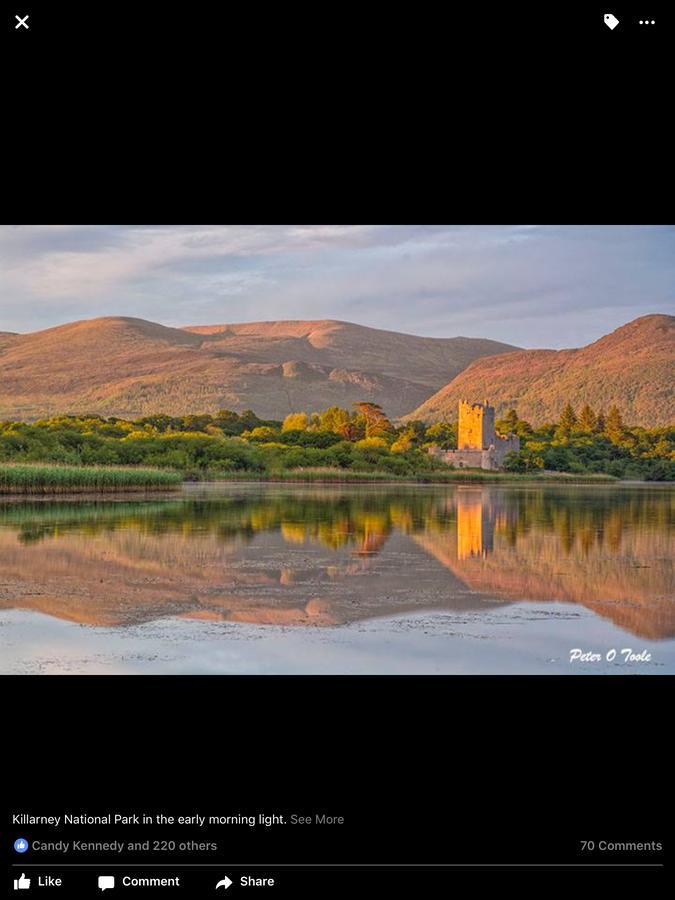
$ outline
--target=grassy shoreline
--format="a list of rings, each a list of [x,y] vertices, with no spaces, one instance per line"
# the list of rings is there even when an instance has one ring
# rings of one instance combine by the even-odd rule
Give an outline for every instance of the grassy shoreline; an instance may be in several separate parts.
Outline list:
[[[69,494],[80,493],[104,493],[177,490],[184,484],[198,484],[208,482],[243,483],[352,484],[447,484],[485,483],[623,484],[617,477],[601,474],[535,473],[516,473],[461,469],[419,473],[415,475],[396,475],[389,472],[373,471],[360,471],[323,467],[303,467],[272,473],[260,473],[247,470],[184,472],[140,467],[94,466],[71,466],[40,464],[20,464],[10,463],[0,465],[0,496]]]
[[[171,490],[180,488],[184,477],[178,472],[147,468],[103,466],[69,466],[42,464],[22,464],[10,463],[0,465],[0,495],[24,495],[86,493]]]
[[[295,483],[337,483],[376,484],[380,483],[435,484],[474,483],[566,483],[621,484],[620,480],[613,476],[601,474],[570,474],[564,473],[526,474],[472,470],[450,470],[446,472],[426,472],[415,475],[396,475],[386,472],[365,472],[325,468],[299,468],[276,473],[258,473],[247,471],[215,472],[204,473],[205,477],[187,483],[199,484],[204,481],[218,482]]]

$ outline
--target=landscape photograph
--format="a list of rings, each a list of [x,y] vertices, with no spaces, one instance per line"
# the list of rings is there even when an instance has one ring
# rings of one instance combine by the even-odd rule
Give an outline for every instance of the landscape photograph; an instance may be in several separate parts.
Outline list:
[[[0,229],[0,673],[33,675],[268,674],[675,675],[675,225],[2,225]]]

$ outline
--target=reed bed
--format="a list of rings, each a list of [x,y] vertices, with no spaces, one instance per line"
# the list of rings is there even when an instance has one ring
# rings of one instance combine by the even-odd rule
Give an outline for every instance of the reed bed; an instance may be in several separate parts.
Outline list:
[[[182,475],[178,472],[147,468],[104,466],[71,466],[36,464],[2,464],[0,468],[0,494],[44,494],[166,490],[179,487],[182,481]]]

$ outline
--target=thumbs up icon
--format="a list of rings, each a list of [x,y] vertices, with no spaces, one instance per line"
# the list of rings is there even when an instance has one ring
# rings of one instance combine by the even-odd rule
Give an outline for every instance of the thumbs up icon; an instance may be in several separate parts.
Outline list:
[[[31,880],[22,873],[19,879],[14,879],[14,890],[29,889],[30,887]]]

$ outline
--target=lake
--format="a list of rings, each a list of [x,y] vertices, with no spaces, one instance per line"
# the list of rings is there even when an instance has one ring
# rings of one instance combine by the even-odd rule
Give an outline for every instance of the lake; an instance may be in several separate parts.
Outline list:
[[[349,673],[675,674],[674,489],[666,485],[314,485],[210,484],[185,486],[181,494],[158,498],[0,499],[0,673]]]

